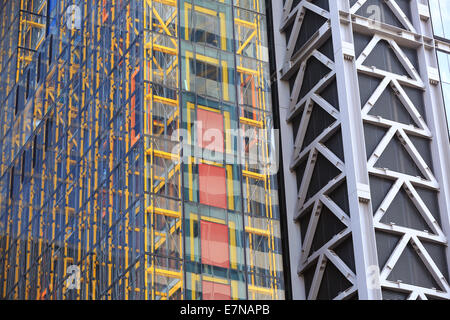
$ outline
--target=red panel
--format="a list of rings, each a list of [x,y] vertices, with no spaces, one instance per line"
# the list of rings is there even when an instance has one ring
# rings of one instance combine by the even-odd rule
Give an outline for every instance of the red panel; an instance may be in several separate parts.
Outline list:
[[[202,281],[203,300],[231,300],[231,290],[230,285],[220,284],[207,281]]]
[[[214,112],[201,109],[197,109],[197,120],[199,123],[197,130],[198,140],[199,146],[209,150],[223,153],[224,147],[224,132],[223,115],[219,113]]]
[[[201,243],[202,263],[225,268],[229,268],[229,252],[228,229],[226,225],[219,224],[206,221],[201,221]]]
[[[199,191],[200,203],[211,206],[220,208],[227,209],[226,179],[226,172],[224,168],[222,168],[205,164],[198,164],[199,172]]]
[[[139,138],[140,134],[136,135],[136,119],[135,104],[136,106],[135,99],[136,101],[135,94],[131,99],[131,145],[134,145]],[[134,94],[134,93],[136,85],[136,79],[135,81],[136,76],[139,72],[139,66],[132,75],[131,82],[131,94]]]
[[[102,20],[103,24],[106,21],[109,15],[110,14],[106,12],[106,6],[107,0],[103,0],[103,5]]]

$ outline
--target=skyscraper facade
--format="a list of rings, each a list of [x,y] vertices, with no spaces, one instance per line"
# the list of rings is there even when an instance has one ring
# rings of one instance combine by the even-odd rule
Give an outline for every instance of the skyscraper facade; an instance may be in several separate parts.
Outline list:
[[[445,0],[0,0],[0,299],[77,299],[98,300],[121,299],[309,299],[450,299],[449,271],[450,203],[450,5]]]
[[[448,104],[448,37],[448,0],[372,0],[304,1],[271,1],[272,6],[277,60],[277,80],[283,160],[284,183],[293,297],[299,299],[404,299],[418,300],[450,298],[449,276],[450,150],[445,108]]]
[[[0,202],[0,297],[7,299],[285,299],[276,157],[276,140],[272,108],[266,10],[264,1],[234,0],[113,0],[77,1],[55,0],[5,0],[0,3],[1,145]]]
[[[429,4],[432,18],[432,23],[436,44],[438,59],[442,87],[445,106],[446,108],[446,115],[449,131],[450,133],[450,46],[450,3],[443,1],[431,0]]]

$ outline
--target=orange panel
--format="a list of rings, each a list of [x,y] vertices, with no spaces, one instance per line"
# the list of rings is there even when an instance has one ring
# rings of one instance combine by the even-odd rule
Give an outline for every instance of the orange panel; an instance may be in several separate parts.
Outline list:
[[[102,20],[103,24],[106,21],[109,15],[109,13],[107,13],[106,8],[106,6],[107,0],[103,0],[103,5]]]
[[[207,281],[202,281],[203,300],[231,300],[231,290],[230,285],[220,284]]]
[[[133,94],[132,98],[131,99],[131,145],[134,145],[139,138],[140,134],[136,135],[136,127],[135,129],[136,123],[136,114],[135,110],[136,102],[135,104],[136,98],[135,94],[136,82],[136,76],[139,72],[140,68],[138,67],[132,75],[131,82],[131,94]]]
[[[219,224],[206,221],[201,221],[201,243],[202,263],[225,268],[229,268],[229,251],[228,228],[226,225]]]
[[[201,109],[197,109],[197,120],[200,124],[198,126],[197,132],[198,138],[198,142],[200,147],[210,150],[223,153],[224,147],[224,130],[223,115],[219,113],[214,112]]]
[[[211,206],[220,208],[227,209],[226,177],[226,169],[210,165],[204,164],[198,164],[199,176],[199,193],[200,203]]]

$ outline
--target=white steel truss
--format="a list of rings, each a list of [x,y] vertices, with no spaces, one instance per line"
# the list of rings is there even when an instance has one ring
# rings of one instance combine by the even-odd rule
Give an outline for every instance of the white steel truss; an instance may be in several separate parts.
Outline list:
[[[395,41],[375,35],[357,60],[356,65],[358,71],[378,77],[383,77],[382,81],[362,110],[363,120],[368,123],[378,124],[388,129],[368,161],[368,169],[371,174],[395,180],[395,182],[374,215],[374,225],[376,229],[401,235],[401,239],[381,271],[380,278],[382,287],[401,289],[409,293],[409,298],[419,297],[423,299],[429,296],[444,298],[450,298],[449,286],[445,278],[420,241],[424,239],[445,245],[447,244],[447,238],[436,220],[419,195],[414,186],[419,186],[430,189],[439,190],[439,184],[433,173],[411,141],[408,134],[412,134],[432,140],[432,134],[426,123],[400,84],[406,84],[425,90],[425,86],[419,75],[401,49]],[[415,250],[440,287],[433,290],[409,285],[398,282],[394,283],[387,279],[409,242]],[[393,224],[387,224],[380,222],[400,190],[404,189],[428,225],[430,230],[420,231]],[[375,165],[385,151],[389,143],[396,137],[398,138],[425,178],[411,176],[384,168],[379,168]],[[407,125],[368,114],[388,86],[392,87],[397,96],[416,123],[412,125]],[[381,40],[387,41],[404,67],[408,72],[410,78],[406,79],[405,76],[364,66],[363,62]]]
[[[298,263],[297,271],[301,276],[307,269],[314,268],[314,273],[310,289],[305,298],[312,300],[317,298],[327,264],[332,264],[349,282],[348,288],[338,294],[334,299],[344,299],[349,298],[355,294],[357,290],[355,274],[347,264],[332,250],[351,236],[351,225],[349,216],[327,195],[346,181],[345,163],[325,145],[326,141],[340,129],[341,122],[339,110],[320,95],[320,92],[329,86],[331,82],[335,81],[335,63],[329,58],[318,50],[320,46],[330,39],[331,31],[329,20],[329,12],[308,1],[301,1],[296,7],[292,9],[293,1],[289,0],[285,2],[283,27],[293,23],[290,37],[288,41],[284,67],[280,75],[286,79],[295,77],[293,88],[290,95],[287,117],[286,121],[292,121],[294,117],[301,117],[299,131],[294,133],[295,137],[294,149],[290,161],[290,169],[294,171],[300,163],[306,161],[306,166],[297,197],[297,201],[293,217],[297,221],[313,208],[301,248],[301,257]],[[344,229],[336,234],[317,251],[312,252],[311,248],[322,212],[325,207],[344,225]],[[328,160],[340,173],[314,195],[307,199],[307,195],[319,154]],[[334,119],[333,123],[322,132],[308,145],[303,148],[306,132],[310,121],[313,108],[321,108]],[[327,20],[302,47],[301,51],[295,51],[296,43],[302,28],[307,9]],[[330,70],[309,92],[300,97],[300,92],[305,79],[305,74],[308,64],[313,57]]]

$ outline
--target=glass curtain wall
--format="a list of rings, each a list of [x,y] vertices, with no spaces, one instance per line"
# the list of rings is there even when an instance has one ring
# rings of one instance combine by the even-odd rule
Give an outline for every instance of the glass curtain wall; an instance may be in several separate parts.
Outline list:
[[[432,17],[434,35],[446,42],[450,42],[450,2],[445,0],[429,0],[430,9]],[[450,54],[442,51],[437,51],[439,67],[441,77],[441,81],[445,105],[446,107],[447,120],[450,136]]]
[[[9,299],[284,299],[284,292],[277,172],[276,136],[273,128],[265,6],[263,0],[94,0],[0,1],[0,71],[5,75],[0,82],[1,121],[0,230],[0,298]],[[75,269],[76,288],[67,286]]]
[[[264,1],[252,0],[228,0],[216,1],[194,0],[180,0],[180,20],[181,100],[183,139],[183,183],[186,285],[186,298],[191,299],[284,299],[282,272],[280,218],[276,180],[276,160],[270,85],[268,59],[267,28]]]

